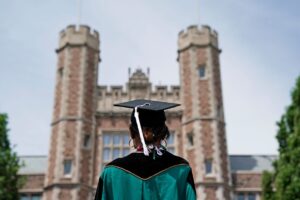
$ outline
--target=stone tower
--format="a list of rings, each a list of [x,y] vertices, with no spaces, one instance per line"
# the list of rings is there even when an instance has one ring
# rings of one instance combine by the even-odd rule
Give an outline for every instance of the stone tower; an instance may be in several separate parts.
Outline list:
[[[179,32],[178,47],[178,60],[180,67],[181,100],[183,109],[182,126],[183,150],[183,156],[188,159],[192,167],[199,200],[210,200],[214,199],[223,200],[229,200],[231,192],[230,190],[231,184],[226,141],[225,124],[222,95],[219,56],[221,51],[218,46],[218,34],[206,25],[199,28],[196,26],[190,26],[187,30]]]
[[[98,72],[99,54],[99,34],[95,31],[91,32],[90,28],[86,26],[80,26],[77,30],[75,26],[69,26],[60,33],[59,46],[57,50],[58,58],[58,62],[56,70],[56,81],[54,107],[52,122],[51,124],[52,128],[48,166],[45,182],[45,191],[43,195],[43,200],[71,200],[92,199],[92,178],[94,175],[92,171],[94,151],[93,153],[95,133],[95,115],[97,99],[96,93]]]

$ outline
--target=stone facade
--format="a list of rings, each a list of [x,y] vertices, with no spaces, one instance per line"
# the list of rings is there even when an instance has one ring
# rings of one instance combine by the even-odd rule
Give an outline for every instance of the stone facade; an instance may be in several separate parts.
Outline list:
[[[182,128],[182,133],[183,137],[192,137],[194,144],[190,147],[184,148],[186,152],[182,155],[187,155],[188,160],[191,162],[194,172],[195,180],[197,187],[197,191],[199,199],[230,199],[231,193],[230,191],[231,185],[230,175],[228,165],[228,159],[226,142],[225,123],[223,112],[223,105],[220,73],[219,56],[220,51],[218,45],[218,34],[207,26],[203,26],[200,30],[197,26],[190,26],[187,30],[179,33],[178,48],[178,60],[180,69],[182,106],[183,107]]]
[[[139,68],[131,74],[127,83],[123,86],[113,86],[97,85],[99,54],[99,34],[86,26],[69,26],[60,33],[59,46],[57,50],[58,60],[56,71],[56,81],[50,145],[48,160],[48,167],[46,173],[37,175],[24,174],[29,177],[25,187],[19,191],[23,194],[36,193],[42,194],[44,200],[83,200],[92,199],[93,193],[96,188],[99,175],[105,164],[115,155],[120,156],[129,149],[125,139],[128,134],[128,126],[131,112],[127,109],[112,106],[113,104],[134,99],[147,99],[168,101],[181,104],[182,106],[167,111],[167,124],[173,136],[170,146],[174,149],[174,153],[187,159],[192,167],[198,198],[202,200],[226,200],[233,199],[233,192],[255,192],[259,195],[261,173],[254,174],[235,172],[231,174],[228,160],[224,113],[223,108],[222,88],[219,57],[218,34],[208,26],[201,27],[191,26],[186,30],[179,33],[178,44],[178,60],[180,71],[180,85],[166,86],[153,86],[147,74]],[[115,135],[117,147],[115,148]],[[119,137],[123,138],[121,143]]]
[[[25,180],[25,184],[24,185],[20,191],[20,193],[28,193],[26,192],[35,193],[42,193],[43,191],[44,186],[45,174],[28,174],[24,175]]]
[[[45,180],[44,200],[61,199],[74,199],[91,198],[93,194],[93,188],[92,186],[93,174],[92,164],[93,150],[92,146],[85,146],[85,140],[94,140],[95,124],[97,79],[98,75],[99,49],[99,36],[97,32],[91,32],[90,28],[86,26],[81,26],[77,30],[75,26],[70,26],[63,30],[60,35],[59,46],[57,50],[58,58],[56,81],[54,111],[53,115],[51,141],[49,156],[48,169]]]
[[[96,137],[96,143],[95,152],[96,154],[94,166],[94,173],[99,174],[104,165],[102,152],[103,148],[103,133],[110,132],[121,132],[128,133],[128,127],[130,119],[131,111],[127,109],[113,106],[114,103],[119,102],[127,101],[131,99],[142,99],[163,100],[180,103],[180,86],[171,86],[170,88],[167,86],[155,86],[154,89],[146,74],[138,68],[130,77],[125,87],[121,86],[113,86],[109,87],[105,86],[98,86],[98,105],[96,117],[97,126]],[[174,132],[176,138],[178,149],[175,150],[179,153],[182,145],[181,138],[181,122],[182,112],[180,108],[176,108],[171,111],[167,111],[167,124],[171,132]],[[98,180],[98,179],[96,175],[93,182],[95,188]]]

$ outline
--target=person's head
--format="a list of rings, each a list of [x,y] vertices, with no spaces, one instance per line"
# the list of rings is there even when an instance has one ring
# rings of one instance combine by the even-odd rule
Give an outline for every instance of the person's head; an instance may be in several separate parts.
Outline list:
[[[142,130],[145,141],[147,145],[152,144],[160,144],[162,140],[166,139],[169,135],[169,131],[165,123],[166,119],[164,110],[157,111],[147,110],[143,110],[141,109],[137,112],[139,112],[139,120]],[[134,142],[134,145],[137,146],[141,143],[141,141],[136,119],[135,115],[134,117],[135,112],[134,110],[131,115],[131,123],[129,129],[130,131],[130,135]]]
[[[157,145],[161,144],[162,140],[166,139],[168,138],[170,134],[167,126],[165,125],[161,125],[163,126],[151,127],[142,127],[142,130],[145,141],[147,145],[152,144]],[[129,128],[130,132],[130,135],[133,141],[134,145],[135,148],[141,145],[141,140],[140,138],[138,129],[134,125],[130,124]]]
[[[124,107],[133,109],[131,116],[131,123],[129,128],[131,137],[134,142],[134,146],[142,145],[145,155],[149,154],[147,146],[151,144],[156,145],[160,145],[162,140],[166,139],[169,135],[169,131],[165,123],[166,122],[166,118],[164,110],[178,106],[179,104],[147,100],[134,100],[132,101],[116,104],[114,105],[117,106]]]

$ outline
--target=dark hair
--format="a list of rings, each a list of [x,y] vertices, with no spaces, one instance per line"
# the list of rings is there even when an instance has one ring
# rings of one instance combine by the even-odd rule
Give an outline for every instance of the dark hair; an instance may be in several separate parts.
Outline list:
[[[154,143],[161,140],[167,139],[169,136],[170,135],[168,127],[164,124],[163,126],[148,128],[150,127],[142,127],[143,130],[144,137],[146,144],[149,144]],[[137,137],[139,138],[139,135],[138,128],[134,126],[131,123],[130,128],[129,126],[131,136],[133,139]],[[149,129],[151,130],[151,134],[147,134],[150,132],[146,130]]]

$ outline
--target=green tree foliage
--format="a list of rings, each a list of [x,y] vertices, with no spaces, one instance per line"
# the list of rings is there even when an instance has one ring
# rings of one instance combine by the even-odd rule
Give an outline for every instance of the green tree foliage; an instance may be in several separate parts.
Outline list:
[[[272,172],[266,171],[263,172],[262,184],[262,188],[263,192],[262,197],[263,200],[274,200],[273,183],[273,176],[274,176]]]
[[[15,200],[19,199],[18,190],[21,186],[22,182],[22,178],[17,175],[18,170],[21,166],[20,165],[19,160],[15,152],[13,152],[12,148],[11,148],[8,136],[8,131],[9,131],[7,127],[8,122],[8,118],[6,114],[1,114],[0,112],[0,200]]]
[[[279,158],[274,163],[274,172],[272,173],[268,172],[264,173],[263,178],[262,187],[263,185],[263,194],[264,200],[300,200],[300,77],[298,77],[295,88],[293,89],[291,97],[292,97],[292,103],[287,107],[286,111],[283,115],[278,123],[278,132],[276,137],[278,141],[279,145]],[[275,191],[271,189],[274,187]]]

